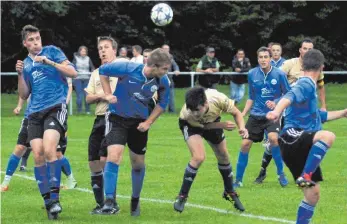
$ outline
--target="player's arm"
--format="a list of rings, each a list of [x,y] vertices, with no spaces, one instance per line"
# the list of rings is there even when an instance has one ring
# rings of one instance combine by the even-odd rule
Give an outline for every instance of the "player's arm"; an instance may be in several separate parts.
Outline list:
[[[320,80],[318,80],[317,85],[318,85],[318,89],[319,97],[321,104],[321,108],[322,110],[326,111],[326,95],[324,83],[324,79],[323,81],[324,76],[322,75],[320,76],[322,76]]]
[[[14,114],[17,115],[19,114],[21,110],[25,100],[24,100],[20,97],[18,97],[18,102],[16,107],[13,111]]]
[[[255,101],[255,96],[254,89],[252,83],[251,75],[249,71],[248,74],[248,84],[249,90],[248,88],[249,94],[248,93],[249,97],[249,98],[246,102],[245,106],[242,112],[242,115],[245,116],[249,111],[252,107],[253,105],[254,99]]]
[[[347,118],[347,109],[343,109],[345,110],[334,111],[330,111],[324,113],[328,113],[327,114],[327,116],[326,121],[330,121],[335,120],[342,118]],[[325,112],[324,111],[320,111],[321,117],[322,117],[322,121],[324,121],[322,113],[323,113]]]
[[[84,90],[85,91],[87,95],[86,96],[86,102],[89,104],[95,103],[101,100],[105,100],[105,94],[96,94],[95,87],[95,76],[98,75],[97,70],[95,70],[92,74],[89,80],[89,82],[87,86]]]
[[[24,66],[24,62],[20,60],[17,60],[16,66],[16,70],[18,75],[18,89],[19,97],[24,100],[28,99],[29,96],[31,91],[26,82],[24,78],[24,74],[23,70]]]
[[[68,83],[68,92],[66,100],[66,104],[68,105],[71,99],[72,91],[73,91],[72,80],[71,78],[67,78],[68,80],[67,79]]]

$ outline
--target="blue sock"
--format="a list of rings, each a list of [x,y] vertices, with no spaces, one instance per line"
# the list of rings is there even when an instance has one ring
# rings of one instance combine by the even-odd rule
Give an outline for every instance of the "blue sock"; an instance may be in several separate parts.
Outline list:
[[[280,147],[278,146],[273,146],[271,150],[272,152],[272,156],[275,162],[277,169],[277,174],[279,175],[283,173],[283,162],[280,150]]]
[[[329,147],[327,144],[322,141],[317,141],[311,148],[309,154],[307,158],[303,172],[303,174],[307,174],[312,175],[316,170],[323,159]]]
[[[66,176],[70,176],[71,174],[71,167],[68,159],[64,156],[60,159],[62,167],[62,171]]]
[[[145,167],[142,168],[137,170],[132,169],[132,197],[135,198],[139,198],[142,189],[145,173]]]
[[[237,168],[236,181],[241,181],[242,183],[243,176],[248,163],[248,152],[244,153],[240,151],[238,159]]]
[[[43,198],[46,205],[47,205],[50,199],[50,191],[49,176],[47,172],[47,168],[46,165],[45,165],[38,167],[34,167],[34,171],[35,177],[37,183],[41,194]]]
[[[313,215],[315,207],[303,201],[302,201],[299,207],[297,215],[297,219],[296,224],[309,224]]]
[[[116,186],[117,188],[118,171],[119,165],[109,161],[107,161],[104,170],[104,184],[106,199],[113,199],[115,198]]]
[[[17,169],[20,159],[20,157],[15,156],[17,155],[11,154],[10,158],[9,158],[7,167],[6,171],[6,175],[11,176],[12,176],[16,169]]]
[[[51,194],[50,196],[52,200],[59,200],[59,196],[61,177],[61,168],[62,170],[61,161],[59,160],[55,160],[57,161],[49,162],[47,164],[47,169],[49,172],[51,192]]]

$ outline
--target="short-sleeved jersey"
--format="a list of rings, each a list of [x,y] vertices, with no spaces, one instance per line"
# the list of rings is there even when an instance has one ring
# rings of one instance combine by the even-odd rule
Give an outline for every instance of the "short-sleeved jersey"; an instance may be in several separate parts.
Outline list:
[[[303,72],[302,63],[300,59],[301,58],[291,58],[293,59],[286,60],[280,68],[283,71],[287,74],[287,77],[290,84],[291,85],[297,81],[299,77],[302,77],[304,73]],[[322,82],[324,78],[324,75],[322,71],[317,81],[323,84],[325,83],[323,82]]]
[[[164,111],[167,106],[169,98],[170,88],[170,82],[166,74],[161,78],[154,78],[148,79],[143,72],[146,65],[130,62],[116,62],[103,65],[99,68],[99,74],[102,75],[112,77],[118,77],[117,87],[113,95],[117,96],[117,103],[108,105],[112,114],[127,118],[133,118],[148,119],[148,105],[155,92],[158,91],[158,104]]]
[[[283,98],[289,99],[291,101],[291,105],[286,109],[285,124],[283,130],[286,130],[290,128],[295,128],[302,129],[306,131],[319,131],[322,127],[321,123],[325,122],[327,118],[327,114],[323,112],[318,110],[316,88],[316,83],[309,77],[304,76],[298,79],[297,83],[292,88]]]
[[[66,77],[59,72],[55,67],[41,63],[35,62],[29,55],[24,61],[24,67],[23,71],[24,79],[30,90],[31,94],[31,100],[30,107],[28,113],[29,115],[33,113],[38,112],[53,106],[61,103],[65,105],[68,89],[68,85]],[[41,51],[37,56],[45,56],[50,60],[60,64],[67,59],[64,53],[58,48],[51,45],[43,47]]]
[[[276,61],[272,59],[271,60],[271,66],[278,68],[280,68],[286,60],[285,58],[280,57],[280,59]]]
[[[200,127],[203,128],[205,124],[213,122],[219,117],[220,117],[223,112],[228,113],[232,113],[235,107],[234,106],[234,101],[228,98],[225,94],[221,93],[214,89],[207,89],[205,92],[207,99],[207,100],[209,107],[207,111],[201,118],[197,118],[193,115],[191,111],[186,108],[186,104],[185,103],[180,112],[180,119],[185,120],[192,126],[196,127]]]
[[[281,97],[290,90],[290,87],[286,77],[285,73],[279,69],[271,66],[270,70],[266,75],[263,71],[260,66],[259,66],[249,71],[248,75],[249,93],[249,99],[253,100],[253,104],[250,113],[251,115],[260,116],[265,116],[270,110],[266,105],[266,101],[273,101],[278,102]]]

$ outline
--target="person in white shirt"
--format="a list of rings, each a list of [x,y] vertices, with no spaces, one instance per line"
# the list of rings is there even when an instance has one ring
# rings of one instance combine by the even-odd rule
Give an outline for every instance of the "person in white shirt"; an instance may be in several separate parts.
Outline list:
[[[132,62],[139,63],[143,64],[143,59],[144,59],[142,55],[141,56],[142,51],[142,47],[138,45],[134,45],[133,47],[132,45],[132,51],[133,57],[130,61]]]

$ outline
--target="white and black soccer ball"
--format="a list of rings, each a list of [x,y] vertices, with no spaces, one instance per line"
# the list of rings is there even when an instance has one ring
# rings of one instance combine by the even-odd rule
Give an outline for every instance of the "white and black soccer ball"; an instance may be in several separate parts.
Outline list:
[[[155,25],[156,24],[158,26],[163,26],[167,25],[172,21],[173,17],[173,12],[171,7],[167,4],[163,3],[159,3],[152,8],[151,13],[151,18]]]

